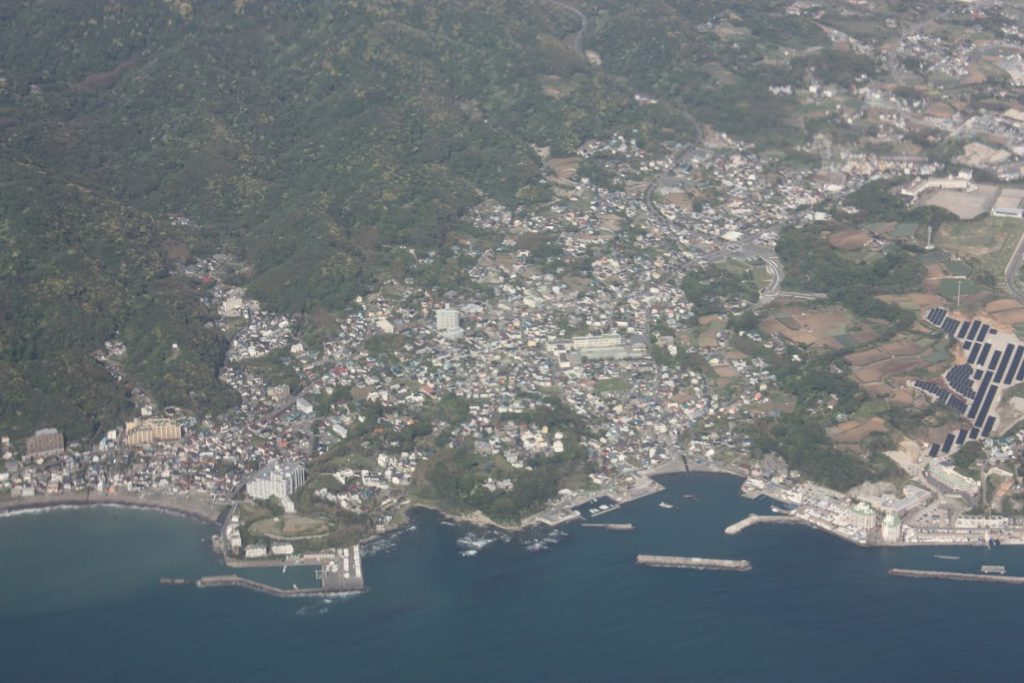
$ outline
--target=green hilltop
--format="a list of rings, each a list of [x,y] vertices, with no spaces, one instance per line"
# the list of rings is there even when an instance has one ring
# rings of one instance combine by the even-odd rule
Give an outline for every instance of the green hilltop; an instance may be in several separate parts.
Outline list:
[[[802,49],[828,40],[805,19],[784,17],[778,2],[752,12],[743,3],[695,2],[580,3],[592,20],[586,44],[602,54],[600,68],[579,57],[568,39],[579,27],[579,17],[549,0],[368,0],[343,2],[209,1],[8,0],[0,3],[0,297],[0,429],[20,436],[45,422],[76,436],[93,436],[120,419],[129,405],[126,391],[89,355],[117,334],[127,343],[126,373],[165,403],[216,414],[237,400],[216,378],[226,344],[198,302],[202,284],[179,275],[176,266],[193,255],[227,252],[253,266],[245,284],[267,307],[297,313],[339,310],[386,279],[408,276],[408,248],[444,251],[470,208],[491,197],[511,207],[548,200],[539,149],[565,156],[586,140],[625,131],[646,146],[693,139],[694,119],[713,120],[725,131],[777,143],[795,136],[788,110],[762,96],[767,83],[792,75],[766,61],[766,41]],[[701,29],[700,24],[725,11],[739,12],[754,34],[725,39]],[[661,100],[640,104],[633,94],[648,90]],[[736,75],[716,85],[708,69]],[[189,217],[190,224],[171,224],[173,214]]]

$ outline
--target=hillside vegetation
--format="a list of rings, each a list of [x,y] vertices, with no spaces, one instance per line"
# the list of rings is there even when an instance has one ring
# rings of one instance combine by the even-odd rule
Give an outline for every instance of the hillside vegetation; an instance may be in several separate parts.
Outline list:
[[[569,155],[585,140],[624,132],[646,146],[692,140],[694,116],[727,132],[774,144],[799,136],[786,101],[764,96],[766,85],[793,77],[792,67],[773,60],[779,47],[819,47],[827,39],[806,19],[784,17],[784,5],[657,0],[579,3],[591,19],[585,45],[601,52],[604,67],[581,60],[566,39],[579,28],[579,18],[548,0],[357,0],[332,2],[139,0],[0,0],[0,359],[0,431],[18,435],[50,423],[75,436],[90,436],[120,419],[127,406],[125,386],[119,386],[89,355],[117,334],[127,343],[126,372],[159,400],[206,413],[220,412],[236,400],[216,379],[225,343],[198,302],[199,285],[179,276],[176,266],[193,255],[228,252],[252,266],[247,287],[268,307],[298,313],[339,310],[384,280],[409,276],[410,250],[444,252],[454,233],[465,229],[466,211],[489,197],[511,207],[545,202],[550,192],[542,177],[542,154]],[[701,24],[713,16],[745,26],[740,36],[711,32]],[[658,104],[640,104],[633,96],[643,90],[659,97]],[[174,214],[192,222],[172,224]]]

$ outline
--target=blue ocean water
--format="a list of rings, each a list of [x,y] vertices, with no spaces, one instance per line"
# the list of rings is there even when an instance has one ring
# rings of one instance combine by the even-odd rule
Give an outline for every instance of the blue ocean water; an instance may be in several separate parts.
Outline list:
[[[213,589],[158,585],[160,576],[190,577],[224,572],[206,548],[210,528],[189,520],[140,511],[97,509],[0,518],[0,680],[9,681],[632,681],[782,681],[1019,680],[1016,655],[1024,587],[903,579],[885,574],[893,566],[975,571],[981,563],[1006,564],[1011,573],[1024,574],[1024,549],[862,549],[804,527],[760,526],[729,538],[723,527],[769,505],[738,497],[738,478],[701,474],[664,477],[668,490],[601,517],[601,521],[634,523],[637,531],[620,533],[570,526],[558,545],[535,552],[525,547],[531,539],[499,538],[470,557],[460,556],[457,541],[468,532],[425,512],[416,515],[416,528],[364,561],[369,592],[332,603],[278,599],[233,588]],[[752,572],[698,572],[635,566],[638,552],[749,559]],[[961,555],[959,562],[934,559],[934,553]]]

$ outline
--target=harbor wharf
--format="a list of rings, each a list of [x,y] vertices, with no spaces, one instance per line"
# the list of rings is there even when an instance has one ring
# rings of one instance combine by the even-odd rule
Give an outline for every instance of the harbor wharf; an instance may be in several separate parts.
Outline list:
[[[748,560],[736,560],[673,556],[653,555],[646,555],[642,554],[637,556],[636,563],[640,565],[660,567],[683,568],[702,570],[749,571],[753,568]]]
[[[611,523],[607,524],[597,523],[584,523],[580,526],[587,528],[595,528],[613,531],[633,531],[635,528],[632,523]]]
[[[888,571],[889,575],[910,578],[938,579],[1009,584],[1024,585],[1024,576],[1011,576],[996,574],[976,574],[961,572],[954,572],[893,568]]]
[[[795,517],[783,515],[764,515],[750,514],[745,518],[729,526],[725,530],[725,534],[730,535],[736,535],[751,526],[764,523],[785,524],[807,524],[804,520]]]
[[[348,588],[329,589],[321,588],[293,588],[289,589],[281,588],[236,575],[205,576],[195,582],[198,588],[221,587],[227,586],[244,588],[276,597],[289,598],[307,598],[332,597],[365,590],[361,582]]]

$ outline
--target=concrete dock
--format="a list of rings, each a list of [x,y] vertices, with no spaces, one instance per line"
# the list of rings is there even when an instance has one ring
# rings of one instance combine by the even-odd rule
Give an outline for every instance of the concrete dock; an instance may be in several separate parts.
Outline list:
[[[202,577],[196,582],[196,586],[201,588],[225,586],[241,587],[277,597],[327,597],[361,591],[365,589],[361,563],[361,555],[358,545],[323,554],[323,558],[317,575],[321,582],[321,588],[297,588],[285,589],[256,581],[233,574]]]
[[[203,577],[196,582],[196,586],[200,588],[231,586],[244,588],[276,597],[293,598],[314,597],[312,598],[339,596],[346,593],[355,592],[354,590],[329,590],[322,588],[306,588],[302,589],[296,588],[286,589],[259,582],[236,575],[220,575]]]
[[[736,560],[673,556],[653,555],[646,555],[642,554],[637,556],[636,563],[640,565],[660,567],[695,569],[702,570],[743,571],[749,571],[753,568],[748,560]]]
[[[976,574],[960,572],[954,572],[923,570],[917,570],[894,568],[888,571],[889,575],[911,578],[938,579],[1009,584],[1024,585],[1024,576],[1011,576],[996,574]]]
[[[612,531],[633,531],[635,528],[632,523],[611,523],[607,524],[597,523],[584,523],[580,526],[587,528],[594,528]]]
[[[725,534],[730,535],[735,535],[752,526],[758,524],[807,524],[803,519],[785,515],[764,515],[750,514],[745,518],[729,526],[725,530]]]

